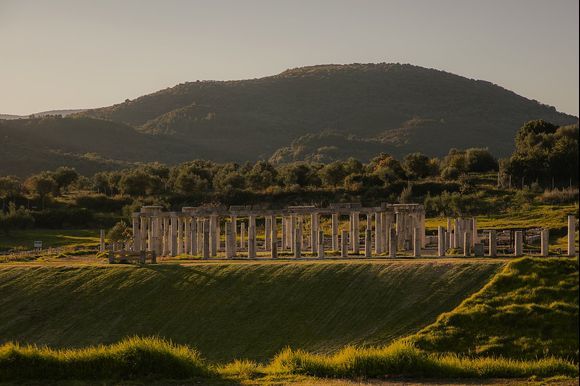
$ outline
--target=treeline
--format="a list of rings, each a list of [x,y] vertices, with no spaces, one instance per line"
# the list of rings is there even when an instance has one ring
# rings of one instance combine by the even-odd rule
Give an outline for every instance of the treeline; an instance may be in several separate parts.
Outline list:
[[[213,203],[232,204],[265,203],[282,205],[296,203],[327,203],[333,201],[355,200],[373,204],[383,201],[424,202],[431,214],[447,214],[470,213],[486,211],[486,202],[478,198],[478,185],[484,184],[478,176],[488,172],[485,184],[507,188],[531,187],[537,192],[555,186],[578,184],[578,126],[557,127],[545,121],[533,121],[527,123],[517,132],[515,152],[507,159],[498,161],[487,149],[475,148],[463,150],[451,149],[445,157],[435,158],[419,153],[408,154],[401,161],[383,152],[365,164],[353,158],[324,164],[316,162],[295,162],[276,165],[266,161],[241,164],[196,160],[173,166],[156,163],[150,163],[119,171],[100,172],[90,176],[82,176],[69,166],[32,175],[25,179],[10,176],[0,177],[0,197],[2,201],[1,222],[12,224],[30,224],[30,217],[26,210],[32,209],[36,226],[62,226],[95,223],[95,213],[122,213],[126,215],[143,204],[163,204],[166,208]],[[26,219],[19,223],[16,218],[27,215]]]

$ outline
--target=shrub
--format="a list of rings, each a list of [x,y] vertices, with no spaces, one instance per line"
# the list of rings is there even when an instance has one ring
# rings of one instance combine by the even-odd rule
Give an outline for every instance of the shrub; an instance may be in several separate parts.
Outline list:
[[[564,189],[559,189],[545,190],[542,195],[537,198],[542,202],[553,204],[569,204],[573,203],[578,202],[579,198],[579,192],[578,188],[566,188]]]

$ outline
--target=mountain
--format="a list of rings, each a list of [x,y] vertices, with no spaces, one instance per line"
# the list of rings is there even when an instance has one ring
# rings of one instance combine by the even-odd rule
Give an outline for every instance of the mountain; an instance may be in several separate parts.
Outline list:
[[[40,112],[28,115],[0,114],[0,120],[20,119],[24,119],[38,117],[54,116],[59,115],[63,117],[73,114],[79,113],[84,111],[87,109],[69,109],[65,110],[52,110]]]
[[[417,150],[433,156],[445,155],[450,148],[487,147],[497,156],[507,156],[513,149],[515,132],[524,122],[534,119],[543,119],[560,125],[577,123],[579,118],[559,112],[554,108],[526,98],[486,81],[469,79],[442,71],[405,64],[382,64],[323,65],[291,69],[274,76],[238,81],[199,81],[185,83],[112,106],[79,112],[52,122],[55,136],[51,143],[41,143],[43,149],[78,153],[95,152],[102,158],[126,162],[154,160],[171,163],[186,159],[205,158],[217,161],[243,161],[265,159],[281,162],[306,159],[325,161],[352,156],[365,160],[380,152],[386,152],[398,157]],[[114,138],[106,138],[113,123],[123,128],[125,134],[136,139],[120,146]],[[86,126],[74,137],[76,142],[58,136],[81,121]],[[97,149],[89,139],[96,134],[101,144]],[[31,162],[28,169],[42,167]],[[66,123],[68,129],[58,128]]]

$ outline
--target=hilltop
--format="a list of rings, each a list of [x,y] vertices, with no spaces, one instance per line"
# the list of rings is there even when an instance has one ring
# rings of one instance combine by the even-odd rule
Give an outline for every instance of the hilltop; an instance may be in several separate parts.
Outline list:
[[[47,165],[67,165],[80,167],[89,172],[105,168],[118,168],[133,162],[157,161],[171,163],[200,158],[221,162],[228,161],[242,162],[268,158],[275,162],[302,160],[330,161],[355,156],[363,162],[381,151],[399,157],[418,151],[434,156],[446,155],[450,148],[487,147],[497,156],[507,156],[513,149],[515,132],[527,120],[542,119],[560,125],[577,123],[577,117],[558,112],[554,108],[526,98],[486,81],[470,79],[442,71],[405,64],[382,64],[323,65],[291,69],[274,76],[239,81],[199,81],[185,83],[112,106],[78,112],[59,119],[45,120],[47,118],[4,120],[0,129],[0,173],[22,174],[47,169]],[[123,143],[110,129],[113,124],[124,129]],[[50,142],[38,142],[45,132],[51,132]],[[90,153],[101,161],[87,161],[84,153]],[[72,134],[67,128],[79,126],[79,131]],[[97,136],[101,145],[96,148],[92,143]],[[27,136],[18,135],[27,126]],[[9,168],[5,164],[19,163]]]

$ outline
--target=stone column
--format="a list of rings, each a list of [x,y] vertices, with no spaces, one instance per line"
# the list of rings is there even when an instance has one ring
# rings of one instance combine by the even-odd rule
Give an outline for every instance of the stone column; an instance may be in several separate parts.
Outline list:
[[[281,250],[285,250],[286,249],[287,231],[286,227],[287,227],[286,217],[282,215],[281,220]]]
[[[161,251],[161,219],[160,214],[161,213],[157,214],[153,217],[153,249],[157,255],[160,255]]]
[[[488,256],[491,257],[496,257],[497,255],[497,235],[495,230],[490,230],[489,233],[489,247]]]
[[[217,243],[216,250],[216,254],[223,250],[222,248],[221,241],[221,220],[219,216],[217,216],[216,219],[216,245]]]
[[[389,251],[389,245],[392,226],[393,220],[393,214],[384,212],[383,215],[384,219],[383,222],[382,241],[383,239],[382,246],[382,253],[388,253]]]
[[[198,253],[197,232],[197,220],[195,217],[191,217],[190,221],[191,225],[190,224],[191,230],[190,228],[191,238],[191,254],[193,255],[197,255]]]
[[[311,216],[311,251],[313,254],[317,252],[318,248],[318,244],[319,222],[319,214],[317,213],[312,213]]]
[[[273,240],[271,247],[271,257],[272,259],[276,259],[278,256],[278,249],[277,236],[275,239],[273,236],[272,240]],[[274,222],[273,231],[274,233],[275,225],[275,219],[274,217]]]
[[[463,248],[464,256],[467,257],[471,256],[471,233],[467,232],[464,232],[464,236],[463,238],[464,244]]]
[[[575,256],[576,252],[575,243],[575,229],[576,217],[573,215],[569,215],[568,218],[568,224],[567,245],[567,250],[568,256],[572,257]]]
[[[461,242],[461,237],[462,231],[460,225],[460,221],[457,217],[454,220],[454,234],[453,243],[452,247],[455,249],[459,249],[462,247]]]
[[[345,258],[348,257],[348,249],[347,234],[348,234],[346,230],[342,230],[341,235],[341,257]]]
[[[514,250],[514,256],[518,257],[523,255],[523,232],[521,231],[515,231],[515,235]]]
[[[196,219],[197,223],[197,250],[196,254],[201,255],[203,254],[203,239],[204,225],[205,219],[199,217]]]
[[[255,225],[251,225],[251,221],[248,228],[248,258],[252,259],[256,258],[256,230]]]
[[[180,255],[184,253],[183,249],[184,243],[184,236],[183,232],[184,224],[183,218],[179,215],[177,218],[177,254]]]
[[[105,230],[101,228],[100,233],[99,251],[100,252],[104,252],[106,248],[105,247]]]
[[[353,212],[351,215],[351,220],[352,218],[351,225],[352,225],[351,230],[351,234],[350,239],[351,247],[353,254],[359,254],[360,248],[360,242],[359,237],[360,233],[359,228],[359,212]]]
[[[372,232],[370,228],[367,228],[365,232],[365,257],[369,258],[371,257],[372,243]]]
[[[237,216],[233,215],[231,215],[231,219],[233,234],[232,239],[233,237],[234,243],[234,247],[236,250],[236,252],[238,248],[237,239]]]
[[[422,242],[421,235],[421,228],[416,226],[413,230],[413,256],[416,257],[420,257],[421,255],[421,246]]]
[[[291,214],[289,220],[289,231],[290,241],[289,246],[291,251],[295,251],[294,250],[296,243],[296,216],[293,214]]]
[[[177,219],[177,213],[175,212],[170,212],[170,246],[169,251],[170,249],[170,255],[173,257],[177,255],[178,254],[177,243],[178,243],[177,236],[177,230],[178,226]]]
[[[332,249],[335,251],[339,250],[338,235],[338,228],[339,218],[338,213],[332,213],[332,221],[331,228],[332,232],[331,233]]]
[[[393,229],[390,229],[389,246],[389,257],[394,258],[396,258],[397,247],[398,245],[397,234],[396,229],[391,228]]]
[[[384,237],[384,216],[382,212],[377,212],[374,214],[375,232],[375,244],[374,246],[376,255],[383,253]],[[372,216],[370,213],[369,215],[367,215],[371,217],[371,224],[372,222]],[[368,229],[370,229],[373,227],[368,227],[368,223],[367,225]]]
[[[266,216],[264,220],[265,222],[265,233],[264,238],[265,242],[264,249],[266,251],[270,251],[272,242],[271,239],[271,231],[272,225],[270,216]]]
[[[210,255],[210,220],[206,218],[204,218],[203,223],[203,233],[202,240],[203,238],[202,258],[205,259],[209,259]]]
[[[422,248],[425,248],[427,244],[426,241],[426,231],[425,218],[425,214],[424,209],[420,214],[420,230],[421,242]]]
[[[210,256],[214,257],[217,256],[217,226],[218,216],[212,214],[209,219],[209,223],[210,251]]]
[[[317,237],[317,241],[316,245],[317,245],[318,258],[323,258],[325,257],[324,252],[324,234],[322,230],[319,230],[318,233]]]
[[[244,222],[243,221],[240,225],[240,249],[243,250],[245,249],[246,241],[245,243],[246,231],[246,226]]]
[[[133,249],[134,251],[138,251],[140,247],[140,240],[139,219],[139,213],[132,213],[132,222],[133,244]]]
[[[542,229],[541,232],[540,236],[541,240],[541,248],[540,255],[543,257],[548,257],[549,253],[549,229]]]
[[[440,257],[444,257],[446,253],[446,236],[445,231],[443,226],[439,226],[438,229],[438,256]]]
[[[226,258],[233,258],[235,255],[236,248],[235,243],[235,232],[233,228],[233,222],[230,221],[225,223],[225,250]]]
[[[139,248],[142,252],[147,250],[147,219],[144,215],[140,215],[140,244]]]
[[[299,258],[301,257],[302,239],[302,231],[301,227],[297,227],[294,231],[294,243],[293,248],[294,258]]]
[[[473,245],[480,242],[478,234],[477,218],[473,216],[472,221],[472,245]]]

